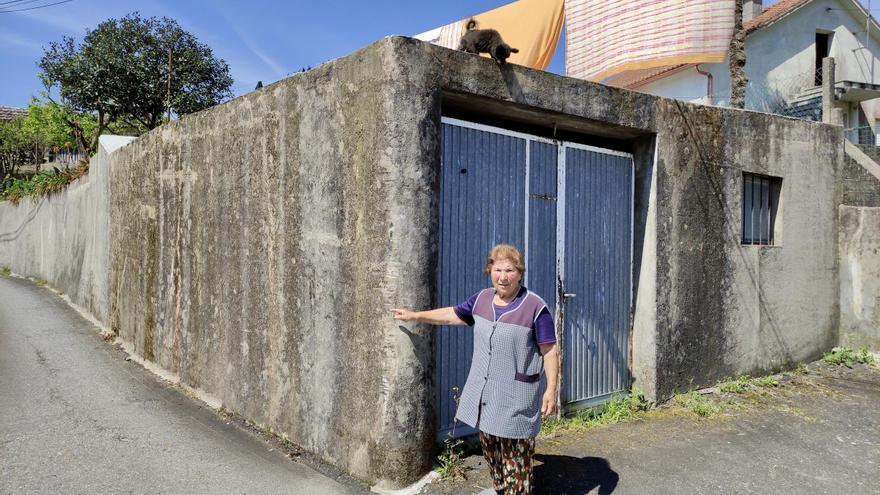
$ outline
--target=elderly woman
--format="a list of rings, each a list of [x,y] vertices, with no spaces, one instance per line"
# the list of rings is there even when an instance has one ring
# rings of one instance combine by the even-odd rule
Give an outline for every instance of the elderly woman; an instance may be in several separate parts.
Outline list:
[[[396,319],[439,325],[470,325],[474,327],[474,342],[471,368],[459,401],[456,419],[478,429],[484,455],[488,463],[496,492],[511,495],[530,494],[532,485],[532,456],[541,420],[556,412],[556,392],[558,368],[554,322],[544,301],[520,284],[526,269],[522,254],[512,245],[500,244],[491,249],[484,271],[491,279],[492,287],[479,291],[457,306],[423,311],[391,309]]]

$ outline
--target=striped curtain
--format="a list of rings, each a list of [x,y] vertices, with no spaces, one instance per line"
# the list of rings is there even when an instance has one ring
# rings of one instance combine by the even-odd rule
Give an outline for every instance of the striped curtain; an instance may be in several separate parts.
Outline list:
[[[566,75],[573,77],[604,82],[625,72],[685,64],[723,62],[734,30],[734,0],[565,0],[566,54]]]

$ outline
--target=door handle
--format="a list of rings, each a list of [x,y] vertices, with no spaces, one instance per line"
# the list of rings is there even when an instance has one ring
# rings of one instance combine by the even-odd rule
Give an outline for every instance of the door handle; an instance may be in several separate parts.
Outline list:
[[[561,296],[566,299],[571,298],[577,297],[575,296],[578,294],[572,293],[565,293]]]

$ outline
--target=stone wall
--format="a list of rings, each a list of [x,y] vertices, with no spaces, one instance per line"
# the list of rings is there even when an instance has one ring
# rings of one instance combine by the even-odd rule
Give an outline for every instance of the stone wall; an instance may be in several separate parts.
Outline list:
[[[841,206],[839,210],[840,216],[840,306],[841,310],[840,333],[840,344],[854,348],[864,346],[874,349],[880,348],[880,207],[861,207]]]

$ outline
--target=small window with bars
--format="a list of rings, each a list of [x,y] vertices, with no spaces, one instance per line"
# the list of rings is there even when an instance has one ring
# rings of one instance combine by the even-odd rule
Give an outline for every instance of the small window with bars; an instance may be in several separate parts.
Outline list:
[[[742,229],[742,244],[753,245],[771,245],[778,244],[776,227],[782,178],[778,178],[747,173],[743,173]]]

